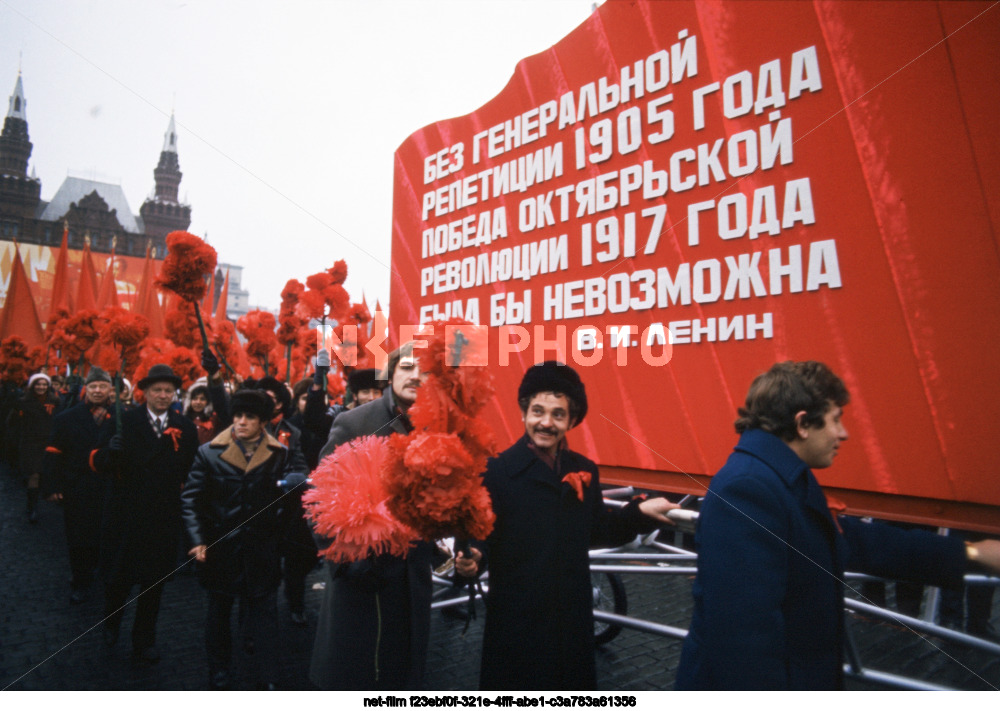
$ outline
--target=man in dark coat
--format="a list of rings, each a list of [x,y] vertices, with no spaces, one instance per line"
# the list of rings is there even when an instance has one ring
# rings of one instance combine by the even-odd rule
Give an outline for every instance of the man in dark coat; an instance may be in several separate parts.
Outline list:
[[[232,651],[231,614],[233,603],[239,598],[249,640],[253,642],[259,687],[269,688],[276,682],[278,633],[276,593],[281,579],[280,542],[287,528],[285,494],[279,483],[297,474],[288,448],[266,432],[263,425],[271,418],[273,403],[263,391],[246,389],[236,392],[231,398],[232,425],[198,450],[182,496],[182,516],[191,547],[190,553],[201,565],[201,582],[208,592],[206,631],[210,688],[228,689]]]
[[[150,664],[160,660],[155,644],[156,624],[164,583],[175,568],[180,529],[180,494],[198,447],[197,430],[191,421],[169,408],[183,382],[168,365],[153,365],[136,387],[145,393],[145,404],[122,413],[122,431],[103,443],[93,457],[95,468],[111,482],[102,529],[101,568],[106,577],[104,640],[109,647],[117,643],[126,599],[134,585],[140,586],[132,635],[132,654],[137,663]]]
[[[635,500],[621,510],[604,506],[597,464],[569,449],[565,438],[568,430],[581,422],[587,411],[586,391],[577,373],[571,367],[551,360],[528,369],[517,394],[526,430],[524,437],[489,462],[484,478],[497,519],[489,539],[472,550],[472,560],[459,554],[456,564],[461,575],[476,574],[478,561],[487,565],[490,572],[479,688],[491,690],[551,690],[596,689],[593,602],[588,547],[624,544],[640,533],[653,530],[657,523],[669,523],[665,513],[677,506],[663,498]]]
[[[820,362],[787,362],[777,364],[753,381],[736,425],[741,438],[725,466],[714,476],[701,508],[696,540],[699,552],[698,573],[693,589],[695,606],[691,627],[683,647],[676,684],[678,689],[837,689],[843,687],[843,574],[846,567],[875,575],[946,586],[960,586],[968,558],[978,560],[994,571],[1000,566],[1000,542],[988,541],[963,547],[962,541],[917,530],[908,530],[846,517],[833,518],[826,498],[811,470],[830,466],[847,432],[840,418],[850,396],[840,379]]]
[[[322,603],[310,670],[310,679],[323,690],[422,689],[430,621],[432,545],[418,541],[403,558],[384,554],[372,559],[346,564],[328,564],[330,577]],[[334,422],[329,440],[321,453],[321,458],[331,454],[340,444],[368,435],[386,437],[394,432],[405,434],[413,429],[406,412],[415,401],[421,380],[420,368],[410,343],[389,355],[386,378],[390,383],[380,398],[340,414]]]
[[[84,401],[58,414],[53,418],[52,431],[42,464],[42,491],[49,501],[62,502],[72,578],[70,603],[77,604],[83,602],[89,594],[99,557],[101,521],[106,489],[106,480],[91,468],[91,455],[100,440],[109,438],[113,433],[114,421],[110,412],[111,377],[99,367],[92,367],[86,379]]]

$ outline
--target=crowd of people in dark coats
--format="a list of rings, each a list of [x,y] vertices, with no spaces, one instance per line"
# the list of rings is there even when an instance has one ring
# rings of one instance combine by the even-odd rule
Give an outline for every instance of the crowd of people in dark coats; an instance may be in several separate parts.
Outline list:
[[[358,438],[412,432],[408,413],[426,376],[410,343],[390,354],[386,369],[351,371],[345,404],[327,402],[328,353],[320,350],[314,374],[291,387],[272,377],[236,384],[225,382],[212,351],[202,353],[208,377],[183,392],[181,379],[166,365],[154,365],[136,385],[139,403],[132,402],[132,386],[93,366],[81,382],[35,373],[21,389],[5,383],[0,399],[5,461],[25,484],[27,521],[36,523],[40,497],[61,504],[71,578],[68,603],[78,605],[100,589],[104,600],[103,641],[116,646],[129,593],[139,588],[131,637],[133,664],[157,664],[156,627],[163,586],[181,566],[193,559],[207,596],[205,642],[208,689],[229,689],[232,677],[233,607],[239,606],[239,640],[251,649],[257,689],[275,689],[278,647],[277,594],[283,588],[293,623],[306,624],[305,583],[326,541],[313,536],[301,497],[320,459]],[[829,466],[848,433],[839,419],[850,398],[841,381],[821,363],[780,363],[753,383],[736,425],[741,437],[733,456],[714,479],[702,508],[697,538],[700,554],[692,629],[686,640],[678,676],[679,689],[842,687],[842,574],[845,567],[960,590],[964,571],[1000,571],[1000,543],[868,523],[833,513],[810,470]],[[620,509],[603,504],[598,465],[568,447],[566,436],[588,413],[586,387],[574,368],[551,360],[528,368],[516,396],[525,429],[523,436],[488,462],[483,478],[496,519],[492,533],[455,554],[454,567],[460,582],[489,574],[480,686],[492,690],[584,690],[597,688],[588,548],[626,543],[638,534],[671,524],[669,499],[639,497]],[[430,622],[432,542],[414,541],[405,557],[384,554],[349,563],[329,563],[309,676],[319,689],[422,689]]]

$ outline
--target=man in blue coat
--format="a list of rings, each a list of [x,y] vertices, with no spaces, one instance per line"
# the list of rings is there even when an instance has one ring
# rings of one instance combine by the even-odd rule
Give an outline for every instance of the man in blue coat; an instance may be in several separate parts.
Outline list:
[[[918,530],[906,530],[846,517],[835,518],[811,469],[829,467],[848,434],[841,420],[849,395],[841,380],[820,362],[786,362],[777,364],[753,381],[735,427],[741,438],[725,466],[714,476],[702,506],[697,533],[699,568],[693,591],[695,607],[691,627],[684,644],[676,683],[677,689],[837,689],[843,687],[843,575],[845,568],[940,586],[959,586],[970,559],[992,570],[1000,569],[1000,541],[987,541],[965,547],[960,541]]]

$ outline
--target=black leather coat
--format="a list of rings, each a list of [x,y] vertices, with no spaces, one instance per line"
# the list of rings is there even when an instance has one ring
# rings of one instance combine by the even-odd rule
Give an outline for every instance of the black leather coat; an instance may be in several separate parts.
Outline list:
[[[211,591],[254,597],[275,591],[280,583],[280,542],[288,526],[289,500],[277,483],[295,470],[289,449],[268,434],[248,462],[232,435],[232,429],[228,428],[199,449],[182,495],[182,515],[190,546],[207,545],[206,560],[201,569],[203,585]]]

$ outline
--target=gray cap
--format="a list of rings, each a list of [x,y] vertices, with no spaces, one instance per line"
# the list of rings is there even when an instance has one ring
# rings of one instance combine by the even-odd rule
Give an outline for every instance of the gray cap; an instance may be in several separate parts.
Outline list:
[[[112,383],[112,377],[104,370],[97,366],[92,366],[85,381],[85,384],[89,384],[95,382],[101,382]]]

